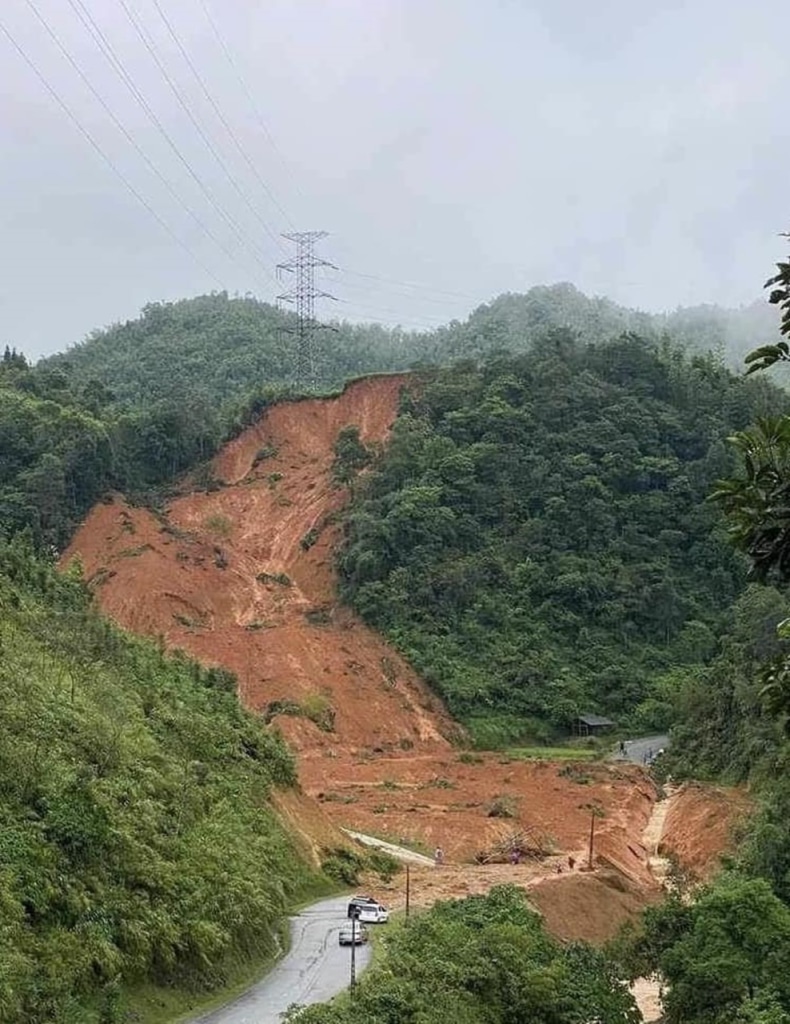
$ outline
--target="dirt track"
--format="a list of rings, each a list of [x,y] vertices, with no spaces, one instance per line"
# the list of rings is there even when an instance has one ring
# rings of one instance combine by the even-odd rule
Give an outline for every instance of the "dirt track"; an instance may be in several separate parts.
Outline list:
[[[288,702],[303,714],[276,714],[273,719],[299,753],[300,776],[307,798],[281,798],[281,811],[315,851],[340,840],[337,824],[427,850],[441,844],[451,865],[466,865],[451,884],[459,894],[513,875],[508,865],[469,866],[474,855],[519,831],[542,836],[558,857],[582,856],[593,803],[602,810],[596,843],[597,863],[646,894],[653,889],[641,836],[655,799],[655,789],[640,766],[618,764],[580,765],[511,761],[496,755],[464,759],[450,741],[459,733],[440,702],[383,639],[337,602],[333,556],[340,534],[334,515],[348,498],[332,481],[333,444],[341,427],[354,423],[367,443],[386,440],[407,377],[382,375],[354,382],[339,398],[307,400],[275,406],[216,457],[213,470],[221,485],[209,493],[186,490],[162,515],[127,505],[121,497],[95,507],[64,556],[64,564],[79,555],[103,610],[128,629],[160,638],[168,648],[181,648],[207,664],[222,665],[238,675],[241,699],[253,710],[272,713],[274,702]],[[425,891],[447,896],[446,885],[433,878]],[[610,899],[612,887],[604,879],[601,900]],[[531,869],[525,863],[519,870],[526,881]]]

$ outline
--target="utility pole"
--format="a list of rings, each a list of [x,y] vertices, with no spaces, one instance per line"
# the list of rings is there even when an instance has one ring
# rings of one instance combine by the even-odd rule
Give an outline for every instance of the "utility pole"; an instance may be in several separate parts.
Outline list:
[[[318,383],[314,345],[314,339],[318,330],[326,328],[315,317],[315,299],[323,298],[335,300],[335,296],[316,288],[316,269],[323,266],[337,269],[334,264],[315,256],[315,244],[327,236],[327,232],[321,231],[284,233],[283,237],[295,244],[295,258],[277,265],[278,279],[285,274],[294,274],[293,288],[277,296],[278,302],[292,304],[296,314],[296,326],[289,330],[297,336],[297,360],[295,374],[295,382],[300,388],[313,390]]]
[[[353,997],[356,984],[356,931],[357,921],[360,911],[358,906],[352,906],[351,911],[352,941],[351,946],[350,979],[350,992]]]
[[[405,915],[407,919],[410,914],[410,868],[408,862],[406,864],[406,888]]]
[[[588,863],[588,867],[591,872],[593,870],[594,838],[596,816],[595,809],[591,810],[590,833],[589,840]]]

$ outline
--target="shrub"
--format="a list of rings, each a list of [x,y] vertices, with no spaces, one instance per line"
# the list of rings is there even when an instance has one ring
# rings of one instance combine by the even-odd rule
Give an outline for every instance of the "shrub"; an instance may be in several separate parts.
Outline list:
[[[357,884],[359,876],[365,865],[362,857],[356,853],[343,847],[325,848],[322,852],[321,868],[324,874],[336,881],[347,886],[353,886]]]
[[[320,529],[317,527],[313,527],[301,538],[300,543],[301,548],[306,551],[310,549],[318,540],[320,536]]]
[[[488,817],[507,819],[511,819],[517,817],[517,811],[515,798],[507,795],[498,795],[491,803],[488,808],[487,813]]]

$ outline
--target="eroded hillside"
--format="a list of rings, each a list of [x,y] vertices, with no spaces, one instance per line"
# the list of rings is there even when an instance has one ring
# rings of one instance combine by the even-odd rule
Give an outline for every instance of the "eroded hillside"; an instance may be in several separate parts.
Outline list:
[[[338,539],[337,515],[348,496],[332,479],[333,446],[342,427],[356,425],[364,443],[386,440],[407,376],[368,377],[350,384],[340,397],[284,403],[270,408],[255,425],[229,444],[213,462],[214,483],[208,491],[188,488],[161,513],[129,505],[120,495],[94,508],[63,557],[64,564],[79,556],[102,609],[129,630],[160,638],[167,648],[184,650],[205,664],[226,667],[237,675],[243,703],[276,723],[299,753],[300,779],[319,819],[428,849],[441,844],[450,861],[467,863],[519,833],[546,847],[551,871],[573,855],[580,865],[585,854],[592,804],[603,813],[596,827],[596,863],[605,871],[614,870],[645,894],[654,890],[641,837],[657,794],[641,768],[617,764],[575,765],[511,761],[496,755],[461,755],[451,742],[458,730],[438,700],[397,653],[337,600],[333,555]],[[299,830],[311,832],[311,810],[293,806],[286,815]],[[525,877],[547,871],[535,864]]]
[[[356,424],[363,442],[383,441],[395,416],[404,377],[388,376],[354,382],[339,398],[279,404],[223,450],[213,465],[220,487],[212,492],[192,492],[174,501],[161,516],[129,505],[121,498],[94,508],[63,558],[66,563],[78,555],[105,611],[131,631],[162,637],[167,647],[183,649],[205,663],[222,665],[238,675],[241,697],[249,707],[273,715],[278,702],[288,702],[289,713],[274,716],[289,740],[302,751],[341,746],[344,750],[445,749],[451,725],[440,704],[401,659],[349,611],[336,605],[332,556],[338,530],[331,517],[345,501],[345,492],[332,483],[333,444],[342,426]]]

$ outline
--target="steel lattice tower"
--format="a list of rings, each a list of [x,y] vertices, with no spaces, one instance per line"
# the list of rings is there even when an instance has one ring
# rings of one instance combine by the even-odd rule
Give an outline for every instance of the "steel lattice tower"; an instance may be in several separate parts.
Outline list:
[[[297,337],[296,383],[302,388],[313,389],[318,385],[314,346],[314,338],[318,330],[326,328],[315,318],[315,303],[318,298],[336,299],[332,295],[316,288],[316,268],[323,267],[337,268],[331,263],[316,256],[315,243],[328,235],[325,231],[287,232],[282,236],[295,244],[296,252],[293,259],[277,265],[278,277],[290,272],[295,275],[294,286],[291,290],[277,296],[278,301],[292,304],[296,314],[296,324],[292,331]]]

